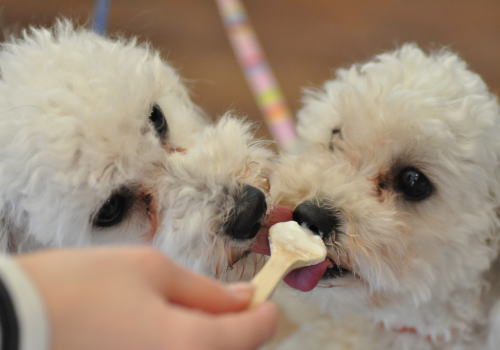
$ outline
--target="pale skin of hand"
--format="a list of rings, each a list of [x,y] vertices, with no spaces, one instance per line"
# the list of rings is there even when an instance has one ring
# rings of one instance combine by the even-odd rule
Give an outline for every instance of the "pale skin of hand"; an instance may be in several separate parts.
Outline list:
[[[192,350],[247,350],[256,349],[271,338],[276,328],[277,320],[277,310],[274,304],[267,302],[253,309],[247,309],[254,289],[248,284],[223,285],[207,277],[193,273],[175,264],[153,248],[145,247],[129,248],[100,248],[81,250],[62,250],[18,256],[16,260],[36,285],[46,305],[51,331],[51,350],[139,350],[161,350],[165,349]]]

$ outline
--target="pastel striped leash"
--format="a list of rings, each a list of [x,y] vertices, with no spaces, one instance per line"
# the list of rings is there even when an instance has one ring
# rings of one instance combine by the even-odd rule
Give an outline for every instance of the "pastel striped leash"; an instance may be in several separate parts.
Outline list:
[[[229,38],[235,53],[258,104],[270,131],[280,147],[286,151],[293,151],[296,144],[296,135],[294,121],[281,91],[269,65],[264,56],[263,51],[259,43],[255,33],[249,21],[245,9],[240,0],[216,0]]]

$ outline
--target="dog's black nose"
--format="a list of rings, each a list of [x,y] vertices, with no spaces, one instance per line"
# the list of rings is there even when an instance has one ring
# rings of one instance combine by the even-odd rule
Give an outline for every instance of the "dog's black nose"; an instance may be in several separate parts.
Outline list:
[[[255,187],[248,185],[244,185],[238,199],[236,201],[233,213],[230,217],[225,226],[225,232],[231,237],[239,240],[254,238],[261,226],[261,220],[266,213],[267,207],[264,193]]]
[[[309,201],[305,201],[296,207],[293,213],[293,219],[300,224],[305,223],[310,230],[323,237],[332,233],[340,224],[340,220],[337,212],[333,209],[326,208]]]

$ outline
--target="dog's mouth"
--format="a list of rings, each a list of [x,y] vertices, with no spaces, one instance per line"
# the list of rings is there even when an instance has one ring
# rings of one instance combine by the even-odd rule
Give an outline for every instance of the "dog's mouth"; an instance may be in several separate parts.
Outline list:
[[[324,261],[318,264],[297,269],[288,273],[284,280],[290,287],[303,291],[309,291],[315,288],[320,281],[344,277],[353,274],[348,268],[337,263],[332,258],[327,257]],[[286,207],[276,206],[270,213],[265,223],[259,232],[251,249],[253,252],[270,256],[270,249],[268,237],[269,229],[271,226],[279,222],[289,221],[293,220],[292,210]]]
[[[324,261],[318,264],[297,269],[292,271],[285,277],[284,281],[291,287],[305,292],[314,289],[321,281],[325,281],[344,277],[351,276],[352,274],[351,270],[337,263],[328,257]]]
[[[258,233],[250,250],[253,252],[269,256],[270,254],[270,247],[268,238],[269,232],[269,228],[275,224],[280,222],[284,222],[293,220],[292,215],[292,211],[288,208],[280,206],[275,206],[271,211],[262,225]]]

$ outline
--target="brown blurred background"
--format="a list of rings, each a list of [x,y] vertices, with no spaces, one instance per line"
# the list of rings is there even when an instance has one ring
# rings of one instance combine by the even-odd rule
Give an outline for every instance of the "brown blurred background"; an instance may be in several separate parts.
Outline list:
[[[500,0],[422,0],[416,1],[400,0],[367,1],[359,0],[244,0],[248,13],[286,97],[293,111],[300,107],[301,88],[318,85],[330,77],[334,69],[359,61],[408,41],[416,42],[426,49],[445,45],[457,52],[481,75],[495,92],[500,92]],[[214,0],[112,0],[108,20],[108,32],[135,35],[152,42],[168,60],[172,62],[188,80],[194,100],[214,117],[229,109],[234,109],[254,120],[261,120],[260,114],[227,40]],[[3,31],[14,32],[30,24],[43,25],[51,24],[55,17],[71,17],[82,23],[90,23],[95,4],[94,0],[0,0],[0,25]],[[270,137],[263,123],[260,136]]]

